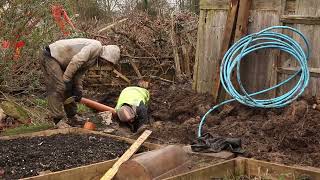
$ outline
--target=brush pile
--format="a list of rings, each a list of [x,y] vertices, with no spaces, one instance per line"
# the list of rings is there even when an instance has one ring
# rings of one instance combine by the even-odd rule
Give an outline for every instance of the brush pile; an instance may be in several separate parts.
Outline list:
[[[104,44],[115,44],[120,46],[122,53],[122,57],[120,61],[121,66],[119,67],[121,74],[128,78],[127,80],[122,77],[120,81],[109,77],[113,74],[112,69],[104,68],[93,68],[87,80],[96,84],[112,85],[124,83],[126,84],[131,82],[131,80],[146,78],[164,78],[174,80],[178,67],[179,74],[191,77],[192,73],[193,61],[195,53],[197,26],[197,16],[191,13],[177,13],[170,16],[160,15],[154,16],[142,11],[133,11],[130,15],[120,18],[103,31],[99,33],[88,33],[94,38],[100,41]],[[98,32],[102,28],[89,31]],[[179,68],[176,64],[177,60],[180,63]],[[100,78],[102,82],[98,80]]]

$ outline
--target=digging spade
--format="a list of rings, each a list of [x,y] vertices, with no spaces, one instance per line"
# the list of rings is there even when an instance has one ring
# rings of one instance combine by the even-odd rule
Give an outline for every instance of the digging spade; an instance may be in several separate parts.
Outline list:
[[[95,109],[95,110],[103,112],[104,111],[109,111],[113,113],[111,114],[116,114],[115,109],[111,107],[105,105],[89,99],[85,98],[81,98],[80,103],[85,105],[90,108]],[[64,101],[65,106],[67,104],[69,104],[75,102],[75,98],[76,97],[72,96],[68,98]]]

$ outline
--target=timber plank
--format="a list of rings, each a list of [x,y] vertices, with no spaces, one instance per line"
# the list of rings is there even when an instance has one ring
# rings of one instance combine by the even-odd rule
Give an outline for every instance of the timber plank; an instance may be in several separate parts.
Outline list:
[[[302,177],[308,177],[308,179],[320,179],[320,170],[315,168],[305,168],[288,166],[280,164],[256,160],[252,159],[248,159],[246,163],[247,167],[246,172],[247,170],[247,175],[257,176],[259,177],[263,177],[267,179],[282,179],[291,180],[302,179]]]
[[[280,5],[280,1],[278,0],[254,0],[252,1],[252,5],[250,8],[251,10],[272,11],[277,11],[277,10]],[[200,9],[203,10],[228,10],[229,8],[229,0],[200,0]]]
[[[246,35],[247,36],[250,11],[249,12],[252,2],[251,0],[240,0],[239,4],[238,15],[236,25],[235,33],[234,38],[234,42],[238,41],[240,39]],[[225,92],[224,95],[221,93],[220,100],[230,99],[231,97],[229,94],[224,91],[220,90],[222,91],[220,92]],[[234,71],[231,78],[232,78],[231,80],[236,89],[238,88],[238,84],[239,83],[235,82],[236,76],[235,71]],[[221,99],[222,98],[224,99]]]
[[[116,160],[111,160],[107,161],[79,167],[65,170],[37,176],[26,178],[22,180],[56,180],[75,179],[79,180],[98,179],[102,176],[106,169],[108,169],[112,167]]]
[[[320,48],[320,28],[319,24],[314,25],[306,24],[296,24],[295,27],[303,33],[309,41],[310,42],[311,52],[310,57],[308,61],[308,66],[312,68],[320,68],[320,53],[319,55],[318,51]],[[295,14],[296,16],[315,17],[320,17],[320,1],[318,0],[296,0],[296,9]],[[308,87],[304,90],[304,95],[313,96],[318,96],[320,92],[320,83],[319,79],[312,77],[310,79]],[[289,88],[293,86],[296,82],[293,81],[288,84],[288,86],[284,86],[285,91],[283,92],[287,92]],[[294,39],[296,39],[298,43],[302,45],[304,44],[302,40],[297,35],[293,35]],[[299,64],[295,61],[294,60],[293,66],[299,66]],[[293,60],[293,57],[290,57],[291,61]]]
[[[251,6],[251,0],[240,0],[239,6],[238,15],[237,21],[235,34],[234,41],[236,41],[238,40],[247,34],[248,30],[249,15],[250,11],[249,10]]]
[[[319,25],[320,23],[320,16],[311,16],[295,15],[282,15],[280,19],[280,21],[284,23],[297,24],[314,25]]]
[[[220,36],[223,32],[225,23],[227,16],[227,12],[223,10],[218,10],[212,11],[201,11],[200,17],[200,21],[199,25],[196,55],[196,60],[194,74],[194,80],[193,87],[196,91],[200,93],[204,93],[211,92],[213,86],[213,82],[211,79],[216,75],[215,68],[217,66],[219,66],[217,62],[219,52],[221,48],[221,44],[223,40],[222,36]]]
[[[184,45],[181,46],[184,58],[184,66],[185,72],[188,78],[189,77],[191,76],[190,64],[190,60],[189,53],[191,49],[189,46],[187,47]]]
[[[174,58],[175,66],[176,76],[180,76],[181,74],[181,68],[179,54],[178,48],[176,40],[176,31],[175,16],[173,13],[171,16],[171,33],[170,38],[171,36],[171,41],[173,49]]]
[[[254,177],[258,179],[281,179],[292,180],[305,178],[310,179],[320,179],[320,169],[311,167],[302,167],[288,166],[280,164],[257,160],[240,157],[220,163],[214,164],[207,167],[198,169],[193,171],[178,175],[165,179],[168,180],[188,180],[199,179],[203,180],[218,179],[218,178],[225,179],[232,179],[239,176],[244,175],[250,177]]]
[[[235,161],[233,160],[229,160],[221,163],[218,163],[214,165],[196,170],[192,171],[165,179],[166,180],[204,180],[209,179],[207,180],[214,179],[222,179],[229,176],[234,174],[235,172]]]
[[[277,70],[278,68],[281,64],[281,59],[282,53],[281,51],[277,51],[275,56],[277,57],[273,58],[272,63],[271,73],[270,80],[270,87],[275,86],[278,84],[279,77],[278,76],[278,72]],[[287,0],[281,0],[281,6],[279,8],[279,15],[284,15],[287,2]],[[270,95],[272,97],[276,97],[278,93],[278,89],[276,89],[272,91],[271,90]],[[280,25],[284,25],[282,21],[282,23],[279,22]],[[283,30],[282,33],[284,32]]]
[[[134,154],[140,147],[149,136],[149,135],[153,132],[149,130],[145,130],[141,136],[140,134],[140,136],[120,158],[113,164],[112,168],[107,168],[109,169],[104,175],[101,179],[102,180],[109,180],[113,179],[117,172],[120,166],[125,162],[131,158]]]
[[[301,68],[295,67],[279,67],[278,70],[278,72],[284,74],[291,75],[298,71]],[[310,74],[311,77],[315,77],[319,78],[320,76],[320,68],[309,68]]]
[[[229,7],[226,24],[225,23],[225,28],[224,32],[223,39],[219,56],[218,61],[218,66],[215,66],[216,71],[214,78],[214,82],[213,86],[212,93],[214,99],[217,103],[218,97],[220,86],[220,68],[221,62],[225,53],[226,53],[230,46],[232,42],[232,35],[234,31],[235,27],[236,18],[238,10],[239,0],[231,0]]]

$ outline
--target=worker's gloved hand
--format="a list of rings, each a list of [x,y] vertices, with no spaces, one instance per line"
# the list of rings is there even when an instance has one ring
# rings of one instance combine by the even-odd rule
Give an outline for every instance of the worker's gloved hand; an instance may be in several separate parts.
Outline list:
[[[66,82],[65,80],[64,85],[65,83],[66,92],[71,92],[72,90],[72,82],[70,81]]]
[[[78,89],[74,89],[72,93],[75,98],[76,103],[77,102],[81,102],[80,101],[82,97],[82,91]]]

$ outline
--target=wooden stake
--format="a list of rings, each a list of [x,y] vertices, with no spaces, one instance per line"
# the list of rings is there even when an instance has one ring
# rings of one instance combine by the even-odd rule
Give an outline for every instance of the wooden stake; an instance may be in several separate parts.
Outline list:
[[[149,136],[149,135],[153,132],[149,130],[145,130],[143,133],[130,147],[117,161],[105,174],[101,179],[102,180],[111,180],[116,174],[118,170],[121,165],[122,164],[130,158],[139,148],[143,143]]]
[[[251,4],[251,0],[240,0],[239,8],[238,12],[238,16],[237,20],[236,29],[235,33],[234,42],[237,41],[244,36],[247,35],[248,27],[248,22],[250,11]]]
[[[239,0],[232,0],[230,4],[229,11],[228,10],[227,22],[226,20],[224,35],[221,47],[219,58],[219,66],[216,66],[216,74],[214,78],[214,83],[213,87],[212,94],[214,98],[214,101],[217,101],[220,87],[220,68],[221,62],[225,53],[226,53],[230,46],[232,42],[232,35],[234,31],[238,8],[239,2]]]
[[[174,57],[175,65],[176,75],[179,76],[181,75],[181,70],[179,56],[178,49],[176,41],[175,32],[175,19],[173,13],[171,16],[171,27],[172,25],[171,32],[171,40],[173,48]]]
[[[248,27],[249,16],[250,14],[251,0],[240,0],[237,20],[235,32],[234,41],[235,42],[242,38],[243,36],[247,35]],[[236,75],[234,71],[231,78],[231,80],[235,86],[236,89],[239,87],[235,81],[234,83]],[[230,95],[229,94],[225,92],[225,94],[220,96],[221,100],[229,99],[230,97]],[[220,89],[221,91],[219,92],[222,92],[222,89]],[[224,99],[223,97],[224,95]]]
[[[184,45],[182,45],[182,50],[184,57],[185,61],[184,62],[184,66],[186,67],[184,67],[186,75],[189,77],[191,77],[190,62],[189,51],[190,53],[190,47],[186,48],[186,46]]]

